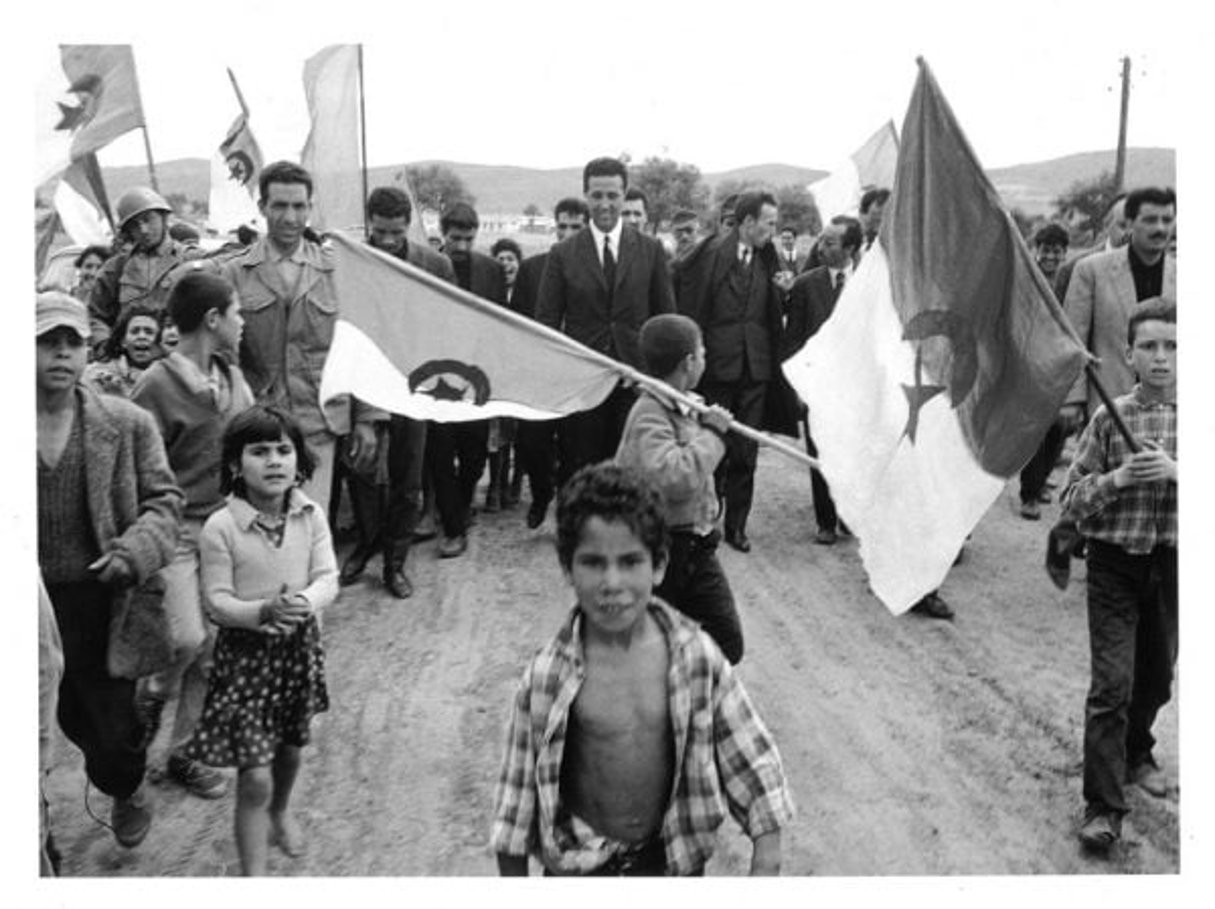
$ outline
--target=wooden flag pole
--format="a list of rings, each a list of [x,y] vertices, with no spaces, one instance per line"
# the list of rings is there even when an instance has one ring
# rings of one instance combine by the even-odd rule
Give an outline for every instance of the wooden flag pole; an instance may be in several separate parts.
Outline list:
[[[235,93],[243,116],[248,118],[249,112],[244,98],[233,72],[229,66],[226,70]]]
[[[143,134],[145,150],[147,161],[151,188],[158,193],[160,192],[154,164],[148,131],[146,123],[141,126]]]
[[[358,43],[358,82],[360,125],[362,195],[363,224],[365,234],[369,228],[369,219],[366,207],[369,193],[368,178],[366,127],[363,54],[363,44]]]

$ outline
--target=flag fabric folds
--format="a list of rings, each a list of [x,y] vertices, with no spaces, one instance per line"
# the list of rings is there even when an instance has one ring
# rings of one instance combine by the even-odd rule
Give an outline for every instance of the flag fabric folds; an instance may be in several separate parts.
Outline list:
[[[90,153],[73,163],[62,175],[55,189],[54,202],[61,224],[73,243],[78,245],[109,244],[113,237],[113,226],[107,214],[108,202],[99,166],[95,154]]]
[[[301,155],[301,163],[314,177],[312,226],[324,230],[357,228],[364,224],[363,193],[360,144],[359,45],[330,45],[306,60],[303,78],[311,128]]]
[[[1087,357],[1013,222],[981,168],[926,64],[922,64],[904,124],[895,181],[878,239],[844,289],[831,318],[784,367],[788,379],[808,405],[811,432],[841,517],[857,534],[872,590],[897,615],[941,584],[967,536],[1004,487],[1033,453]]]
[[[249,113],[234,76],[229,69],[228,74],[236,92],[241,111],[230,127],[211,162],[211,182],[209,199],[208,220],[215,229],[225,232],[255,220],[259,214],[255,200],[258,189],[258,178],[264,162],[261,151],[249,123]]]
[[[60,45],[57,61],[48,67],[39,83],[36,96],[35,123],[37,153],[35,183],[40,184],[66,169],[72,162],[96,151],[130,130],[145,125],[131,45]]]
[[[618,364],[553,330],[467,292],[345,234],[332,232],[327,239],[332,247],[339,316],[322,375],[320,398],[322,403],[347,392],[374,406],[417,419],[455,422],[504,416],[543,420],[594,407],[605,398],[618,381]]]
[[[893,182],[898,154],[898,140],[893,123],[887,122],[844,162],[829,175],[807,187],[814,197],[821,219],[825,223],[836,215],[857,213],[862,192],[871,187],[890,188]]]

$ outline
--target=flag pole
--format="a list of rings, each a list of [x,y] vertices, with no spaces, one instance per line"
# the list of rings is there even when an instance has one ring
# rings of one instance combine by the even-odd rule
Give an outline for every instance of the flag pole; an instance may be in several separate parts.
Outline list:
[[[235,76],[231,68],[227,66],[226,70],[235,93],[243,116],[248,117],[249,113],[244,97],[239,87]]]
[[[368,217],[366,209],[369,191],[368,178],[366,128],[364,78],[363,55],[363,46],[361,41],[358,45],[358,79],[359,101],[361,152],[362,200],[363,219],[364,233],[368,228]]]
[[[156,175],[148,131],[146,123],[141,126],[143,134],[144,143],[147,160],[151,188],[158,193],[160,192]]]
[[[365,244],[356,244],[348,235],[336,230],[332,235],[341,241],[392,264],[396,269],[405,271],[419,282],[444,295],[455,296],[467,304],[501,321],[513,324],[554,341],[574,351],[580,356],[615,372],[628,382],[642,386],[662,397],[677,402],[698,413],[709,411],[708,405],[656,378],[645,374],[631,366],[585,346],[561,332],[509,309],[487,301],[422,269]],[[732,419],[729,424],[729,430],[775,450],[811,467],[818,468],[820,462],[795,446]]]

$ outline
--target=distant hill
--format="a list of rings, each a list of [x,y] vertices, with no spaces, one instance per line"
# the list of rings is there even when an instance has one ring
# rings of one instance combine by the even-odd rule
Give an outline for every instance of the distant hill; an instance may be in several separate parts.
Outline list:
[[[421,161],[416,164],[445,164],[459,175],[476,199],[479,211],[486,213],[517,214],[532,202],[546,212],[562,196],[581,194],[581,166],[547,170],[513,166],[475,164],[441,161]],[[1113,170],[1114,151],[1080,153],[1052,160],[989,170],[989,175],[1007,205],[1031,215],[1050,213],[1055,198],[1077,181],[1094,178],[1105,170]],[[808,184],[826,175],[826,171],[777,163],[769,163],[703,174],[704,181],[712,188],[725,180],[755,181],[774,186],[796,183]],[[203,158],[157,162],[157,174],[163,194],[182,193],[187,199],[205,201],[209,192],[209,162]],[[1131,148],[1127,155],[1126,185],[1157,184],[1176,186],[1175,150],[1160,148]],[[145,166],[104,167],[104,177],[113,202],[129,187],[147,184],[147,170]],[[369,168],[369,185],[389,183],[407,164]]]

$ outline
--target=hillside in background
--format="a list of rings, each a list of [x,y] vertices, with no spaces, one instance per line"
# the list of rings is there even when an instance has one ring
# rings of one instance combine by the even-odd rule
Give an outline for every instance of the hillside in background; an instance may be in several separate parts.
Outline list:
[[[581,194],[581,166],[546,170],[521,167],[423,160],[417,164],[443,163],[459,175],[476,199],[479,212],[508,214],[521,213],[530,202],[547,212],[560,197]],[[1105,170],[1114,170],[1114,151],[1080,153],[1051,160],[989,170],[989,175],[1006,204],[1030,215],[1047,214],[1053,209],[1053,200],[1077,181],[1094,178]],[[187,199],[205,201],[209,192],[209,162],[203,158],[157,162],[157,176],[163,194],[182,193]],[[826,175],[826,171],[771,162],[702,175],[710,188],[727,179],[761,182],[775,187],[791,183],[810,183]],[[1159,148],[1131,148],[1127,154],[1126,185],[1176,185],[1175,150]],[[146,185],[148,174],[145,166],[103,167],[105,180],[113,203],[124,190],[136,185]],[[406,164],[369,168],[370,186],[391,182]]]

